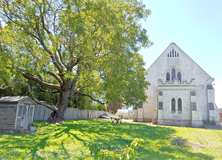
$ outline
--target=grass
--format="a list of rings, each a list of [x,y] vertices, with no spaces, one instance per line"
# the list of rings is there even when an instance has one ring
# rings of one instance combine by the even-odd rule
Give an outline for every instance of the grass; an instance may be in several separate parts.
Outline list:
[[[222,159],[222,130],[215,130],[192,128],[167,126],[153,125],[145,123],[135,123],[125,120],[123,124],[119,125],[111,125],[111,121],[100,119],[91,119],[87,120],[74,120],[64,121],[64,125],[46,125],[42,123],[44,121],[35,121],[34,124],[39,131],[28,134],[6,134],[0,133],[0,159],[63,159],[67,160],[80,159],[94,159],[90,154],[89,146],[98,143],[102,148],[111,150],[124,148],[131,143],[134,138],[141,138],[145,141],[143,146],[136,151],[136,159],[180,159]],[[199,150],[195,150],[188,145],[178,146],[171,140],[173,138],[177,138],[199,143],[205,147]]]

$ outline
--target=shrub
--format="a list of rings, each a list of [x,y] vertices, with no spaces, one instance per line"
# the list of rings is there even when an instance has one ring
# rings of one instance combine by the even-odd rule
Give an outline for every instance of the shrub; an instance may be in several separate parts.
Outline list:
[[[210,121],[211,126],[212,125],[216,125],[216,121],[215,120],[211,120],[213,121]]]
[[[107,160],[111,159],[116,160],[131,160],[135,159],[134,154],[134,150],[139,148],[144,141],[143,139],[135,138],[131,143],[130,147],[128,147],[122,150],[117,150],[117,149],[112,151],[106,150],[108,149],[103,149],[98,146],[98,144],[94,145],[90,147],[92,156],[94,153],[94,158],[98,160]]]

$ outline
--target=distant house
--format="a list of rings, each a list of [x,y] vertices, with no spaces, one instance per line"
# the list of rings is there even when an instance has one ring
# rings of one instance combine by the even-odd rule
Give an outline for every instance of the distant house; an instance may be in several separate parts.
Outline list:
[[[138,112],[137,121],[151,122],[155,124],[173,125],[180,126],[184,126],[203,127],[203,121],[215,121],[218,126],[219,124],[219,112],[217,107],[215,103],[215,93],[214,89],[213,84],[214,79],[209,75],[195,62],[180,48],[174,43],[171,43],[157,59],[148,69],[148,75],[145,76],[146,80],[150,82],[151,86],[148,86],[148,90],[145,91],[148,97],[145,103],[143,103],[142,107],[138,108]]]
[[[14,130],[20,128],[27,129],[29,125],[31,125],[33,121],[33,118],[35,106],[36,105],[34,101],[27,96],[13,96],[11,97],[4,97],[0,98],[0,130]]]
[[[220,121],[222,121],[222,108],[220,108],[219,111]]]

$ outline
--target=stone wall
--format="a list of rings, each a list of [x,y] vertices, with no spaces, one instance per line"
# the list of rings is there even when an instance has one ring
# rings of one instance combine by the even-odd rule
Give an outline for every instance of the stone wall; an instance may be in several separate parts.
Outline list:
[[[165,83],[160,80],[159,79],[158,86],[158,104],[159,102],[158,111],[158,119],[157,123],[160,124],[170,125],[181,126],[188,126],[201,127],[203,126],[201,110],[199,107],[196,97],[195,84],[195,80],[193,79],[192,78],[191,82],[181,82],[177,80],[175,80],[172,82],[167,82]],[[175,101],[175,111],[172,111],[172,99],[176,100]],[[179,102],[179,98],[181,101],[181,109],[183,110],[179,110],[178,104]],[[194,110],[193,109],[192,110],[191,103],[195,103],[196,104]],[[191,93],[192,91],[194,94],[193,96]]]

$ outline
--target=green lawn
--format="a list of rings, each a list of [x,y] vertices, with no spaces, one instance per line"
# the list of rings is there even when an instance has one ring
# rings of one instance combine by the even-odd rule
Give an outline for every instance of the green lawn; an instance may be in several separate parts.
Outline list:
[[[111,125],[110,120],[94,119],[88,120],[76,120],[64,121],[64,125],[46,125],[42,123],[44,121],[35,121],[33,125],[37,126],[38,131],[30,134],[6,134],[0,133],[0,159],[66,159],[64,160],[73,159],[93,159],[90,153],[89,146],[98,142],[102,147],[110,150],[127,148],[125,146],[130,144],[134,138],[142,138],[146,143],[136,151],[136,159],[205,159],[222,159],[222,130],[214,130],[191,128],[165,126],[153,125],[146,123],[135,123],[125,120],[123,124],[119,125]],[[177,146],[170,138],[176,138],[183,139],[202,144],[204,147],[198,150],[195,150],[191,147],[187,145],[183,145],[182,147]]]

